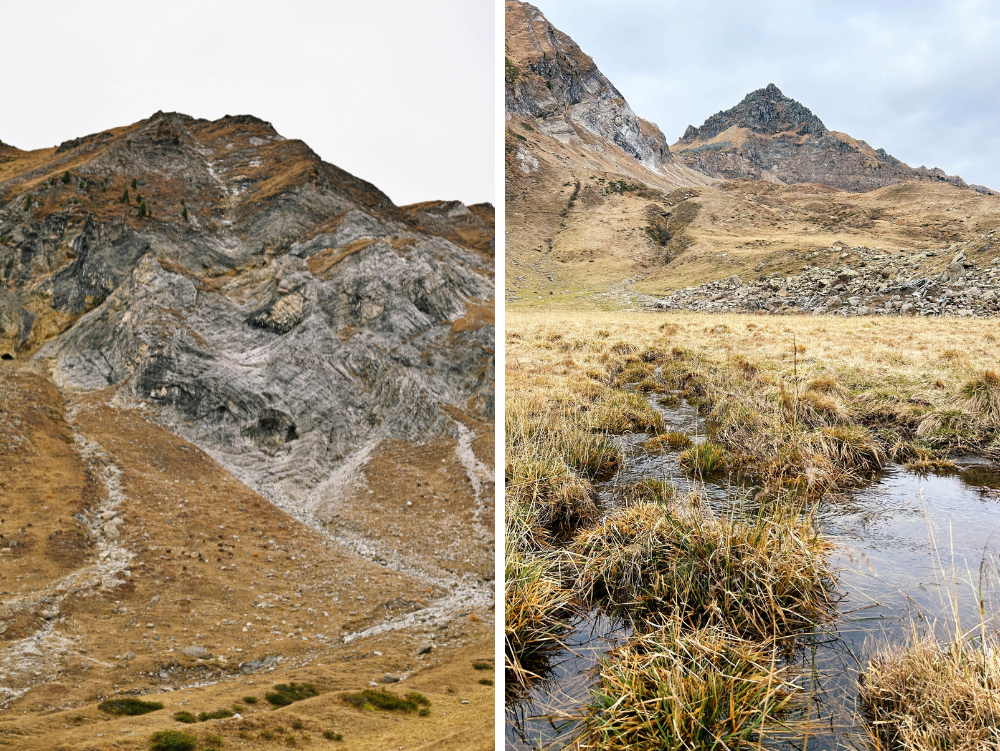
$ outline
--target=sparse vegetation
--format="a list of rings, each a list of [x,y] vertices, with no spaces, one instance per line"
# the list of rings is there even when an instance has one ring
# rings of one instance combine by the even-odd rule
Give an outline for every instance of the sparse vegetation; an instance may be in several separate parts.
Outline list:
[[[326,740],[337,741],[342,741],[343,739],[342,734],[331,730],[325,730],[322,734]]]
[[[474,669],[478,671],[485,670],[492,670],[494,666],[493,662],[479,660],[481,661],[473,661],[472,665]]]
[[[122,698],[110,699],[103,701],[98,705],[98,709],[109,714],[132,716],[145,714],[162,709],[164,705],[159,702],[142,700],[132,697],[124,697]]]
[[[279,684],[275,685],[273,691],[265,694],[265,699],[272,705],[277,707],[290,705],[294,702],[320,695],[318,689],[312,684],[307,683],[303,684],[298,684],[293,682],[288,684]]]

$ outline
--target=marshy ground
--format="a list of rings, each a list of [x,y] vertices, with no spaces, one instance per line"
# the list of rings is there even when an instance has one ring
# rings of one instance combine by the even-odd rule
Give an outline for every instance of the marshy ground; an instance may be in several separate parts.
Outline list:
[[[998,725],[992,694],[990,611],[994,533],[999,528],[1000,384],[996,328],[987,321],[791,317],[509,312],[507,317],[506,476],[508,747],[711,748],[763,740],[771,748],[882,748],[991,747]],[[929,721],[926,706],[950,706],[950,722]]]

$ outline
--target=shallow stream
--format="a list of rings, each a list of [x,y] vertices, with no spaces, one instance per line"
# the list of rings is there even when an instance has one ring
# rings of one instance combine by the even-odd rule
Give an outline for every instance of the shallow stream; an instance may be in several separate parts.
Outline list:
[[[857,672],[874,646],[903,642],[914,626],[943,635],[957,617],[965,629],[980,623],[978,584],[982,578],[990,598],[1000,551],[1000,470],[971,456],[956,474],[922,476],[899,466],[890,466],[868,484],[822,505],[817,518],[821,530],[835,545],[830,557],[841,595],[836,618],[814,634],[799,638],[792,669],[805,697],[794,732],[775,733],[763,743],[766,748],[823,751],[866,748],[856,709]],[[629,635],[623,625],[596,610],[574,620],[565,634],[565,648],[550,655],[540,680],[525,694],[507,696],[506,743],[507,750],[560,749],[572,738],[575,719],[585,705],[601,655]],[[669,479],[683,495],[693,484],[680,469],[676,452],[649,455],[640,449],[648,434],[620,436],[626,461],[615,477],[599,486],[599,497],[608,504],[614,484],[635,482],[650,477]],[[685,432],[697,442],[704,439],[705,427],[694,409],[687,405],[665,409],[654,403],[663,413],[669,430]],[[738,490],[724,482],[704,484],[701,494],[714,506],[724,507]]]

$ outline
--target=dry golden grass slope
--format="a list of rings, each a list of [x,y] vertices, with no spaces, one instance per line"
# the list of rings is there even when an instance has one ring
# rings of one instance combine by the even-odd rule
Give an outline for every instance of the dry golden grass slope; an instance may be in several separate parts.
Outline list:
[[[505,245],[506,300],[514,306],[619,307],[632,292],[652,294],[729,277],[794,272],[806,266],[806,256],[841,241],[847,245],[919,250],[947,248],[1000,226],[1000,196],[982,194],[944,182],[905,182],[865,193],[855,193],[816,183],[781,185],[763,180],[720,180],[698,173],[675,158],[658,128],[636,116],[621,95],[571,39],[550,24],[533,5],[506,0],[506,144],[505,167],[506,231]]]
[[[449,594],[431,582],[436,568],[457,577],[492,578],[491,541],[470,538],[469,529],[493,510],[476,506],[453,447],[446,440],[408,448],[405,475],[392,445],[366,467],[367,481],[331,526],[333,538],[299,522],[235,480],[201,450],[146,419],[146,411],[113,406],[107,393],[61,395],[46,375],[26,365],[0,362],[0,749],[146,750],[152,731],[176,726],[202,739],[217,733],[226,748],[333,747],[323,731],[343,733],[339,748],[492,749],[493,687],[479,682],[493,671],[473,669],[473,660],[493,661],[492,605],[473,601],[456,615],[428,604]],[[400,695],[416,689],[431,700],[431,716],[354,709],[342,701],[343,692],[368,688],[372,681]],[[426,566],[404,574],[366,559],[336,541],[345,537],[387,542]],[[321,695],[273,712],[262,697],[276,682],[313,682]],[[96,709],[100,699],[137,695],[165,703],[165,709],[138,717],[114,717]],[[244,719],[217,719],[189,727],[171,719],[176,711],[207,712],[230,706],[240,702]],[[471,424],[477,452],[492,453],[492,429]],[[193,645],[207,650],[204,659],[182,652]],[[404,679],[398,684],[381,683],[387,672]]]

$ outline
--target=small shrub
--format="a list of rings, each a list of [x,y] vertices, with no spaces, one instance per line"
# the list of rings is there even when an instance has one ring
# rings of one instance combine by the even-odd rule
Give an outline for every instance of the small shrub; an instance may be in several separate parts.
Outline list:
[[[342,741],[344,737],[340,733],[333,731],[329,730],[325,730],[322,734],[326,740],[338,741]]]
[[[411,692],[406,695],[406,699],[415,703],[419,705],[426,706],[430,706],[431,702],[428,698],[418,692]]]
[[[423,707],[419,709],[418,714],[420,716],[430,716],[431,712],[431,710],[427,707]]]
[[[207,746],[211,748],[221,748],[223,745],[223,738],[217,734],[207,734],[202,737],[202,742]]]
[[[135,178],[133,178],[131,182],[131,186],[133,189],[137,189],[137,179]]]
[[[223,719],[231,717],[236,713],[232,710],[223,708],[210,712],[202,712],[198,714],[198,720],[202,722],[217,719]]]
[[[269,730],[264,729],[259,733],[259,737],[265,740],[269,741],[275,739],[275,733]]]
[[[26,197],[24,209],[26,211],[30,210],[32,203],[33,196],[29,195]]]
[[[313,684],[297,684],[293,682],[289,684],[279,684],[275,686],[273,692],[266,693],[265,697],[268,702],[274,706],[287,706],[296,701],[318,696],[319,692]]]
[[[187,207],[185,206],[182,211],[182,217],[184,221],[188,221],[189,220]]]
[[[243,700],[246,704],[255,705],[258,701],[258,697],[254,696],[244,696]]]
[[[147,214],[147,207],[144,201],[139,206],[138,214],[138,218],[144,218]]]
[[[365,689],[361,692],[345,694],[342,698],[345,702],[358,709],[374,709],[390,711],[400,711],[406,713],[417,712],[418,704],[431,703],[425,697],[414,692],[403,698],[385,691],[377,691],[370,689]]]
[[[189,724],[196,723],[198,720],[196,716],[189,711],[181,711],[174,714],[173,717],[178,722]]]
[[[69,171],[67,169],[62,176],[61,181],[64,185],[70,183],[72,178]]]
[[[129,191],[126,187],[119,201],[125,204],[130,204],[130,198]]]
[[[483,679],[479,679],[478,683],[481,685],[488,686],[493,686],[495,682],[491,679],[487,678],[481,678]]]
[[[474,669],[478,671],[485,670],[492,670],[494,666],[493,662],[489,661],[474,661],[472,664]]]
[[[110,714],[132,716],[146,714],[163,708],[163,704],[159,702],[151,702],[129,697],[125,698],[111,699],[103,701],[98,705],[98,709]]]
[[[303,722],[300,720],[294,720],[291,724],[292,729],[301,730],[304,726]]]
[[[154,733],[151,737],[150,748],[151,751],[195,751],[197,742],[195,737],[182,731],[176,730],[167,730]]]
[[[172,142],[174,146],[178,146],[180,144],[180,140],[178,136],[174,136],[172,140]]]
[[[232,704],[232,709],[237,713],[242,712],[244,708],[242,704],[237,703]]]

